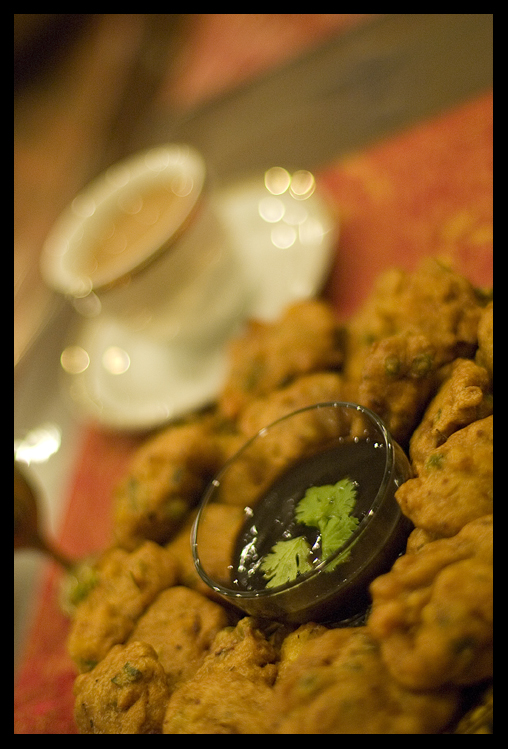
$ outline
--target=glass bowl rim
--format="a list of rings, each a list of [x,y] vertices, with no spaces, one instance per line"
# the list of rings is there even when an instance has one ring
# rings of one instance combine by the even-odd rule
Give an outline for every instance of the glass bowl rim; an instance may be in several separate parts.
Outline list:
[[[283,416],[260,429],[239,448],[227,461],[205,489],[191,531],[191,548],[195,568],[202,580],[214,591],[228,600],[257,600],[261,598],[274,598],[307,583],[334,562],[336,558],[355,544],[371,521],[383,499],[390,482],[395,462],[395,441],[381,417],[370,409],[357,403],[349,401],[327,401],[300,408]],[[386,449],[384,472],[375,496],[372,501],[369,512],[362,519],[347,541],[335,552],[322,560],[309,571],[298,576],[295,580],[276,587],[256,590],[243,590],[228,588],[211,578],[202,566],[198,551],[197,537],[199,522],[211,495],[220,483],[220,479],[232,462],[248,449],[251,444],[273,427],[303,412],[331,407],[345,407],[361,412],[371,419],[382,435]]]

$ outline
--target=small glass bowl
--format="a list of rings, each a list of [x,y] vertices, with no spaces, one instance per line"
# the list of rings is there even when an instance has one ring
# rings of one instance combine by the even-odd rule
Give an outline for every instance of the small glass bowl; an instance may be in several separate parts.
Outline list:
[[[368,409],[354,403],[333,402],[314,405],[289,414],[261,430],[232,457],[212,482],[205,493],[192,530],[191,543],[196,569],[207,585],[224,600],[250,615],[297,623],[309,621],[345,622],[359,616],[369,605],[368,586],[373,579],[389,569],[403,549],[412,525],[402,514],[394,495],[398,487],[412,475],[409,462],[400,446],[394,441],[380,418]],[[344,478],[350,478],[357,486],[356,503],[352,514],[358,518],[358,524],[346,543],[325,559],[316,561],[311,570],[278,587],[268,587],[259,566],[260,560],[278,540],[300,534],[294,520],[294,508],[309,487],[333,484]],[[346,561],[336,562],[344,554]]]

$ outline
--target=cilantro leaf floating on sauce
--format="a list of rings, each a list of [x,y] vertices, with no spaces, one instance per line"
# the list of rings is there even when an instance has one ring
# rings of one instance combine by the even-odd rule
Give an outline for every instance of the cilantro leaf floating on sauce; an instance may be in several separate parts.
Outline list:
[[[311,550],[308,541],[302,536],[287,540],[281,540],[276,543],[269,554],[265,556],[262,562],[261,567],[265,575],[269,579],[266,587],[276,587],[284,584],[294,579],[300,574],[304,574],[312,569],[312,565],[310,555]]]
[[[355,529],[359,522],[357,518],[351,516],[356,500],[356,484],[346,477],[333,485],[327,485],[319,487],[311,487],[296,507],[295,516],[299,523],[319,528],[321,538],[322,559],[326,559],[345,543]]]
[[[321,559],[326,559],[341,547],[352,534],[359,522],[358,518],[351,516],[356,500],[356,484],[346,477],[335,484],[309,488],[295,509],[295,518],[299,523],[319,530],[321,550]],[[309,571],[313,568],[310,545],[303,535],[291,539],[278,541],[269,553],[262,559],[260,567],[268,581],[265,587],[277,587],[293,580],[299,575]],[[334,569],[339,563],[346,561],[350,553],[346,552],[338,557],[330,569]]]

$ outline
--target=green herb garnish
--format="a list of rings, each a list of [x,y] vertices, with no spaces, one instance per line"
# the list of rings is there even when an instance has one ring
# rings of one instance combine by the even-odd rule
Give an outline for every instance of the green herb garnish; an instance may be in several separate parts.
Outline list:
[[[262,562],[261,567],[265,575],[269,580],[266,587],[276,587],[284,584],[294,579],[300,574],[304,574],[312,569],[312,564],[310,560],[310,545],[302,535],[295,538],[287,540],[281,540],[276,543],[269,554],[265,556]]]
[[[351,516],[356,500],[356,484],[346,477],[335,484],[309,488],[296,507],[295,516],[298,523],[318,529],[320,535],[321,559],[326,559],[340,548],[352,534],[359,522],[358,518]],[[266,587],[277,587],[293,580],[299,575],[309,571],[313,568],[310,545],[303,535],[291,539],[278,541],[269,553],[262,559],[260,567],[267,579]],[[350,553],[346,552],[338,556],[330,570],[335,568],[338,564],[347,560]]]

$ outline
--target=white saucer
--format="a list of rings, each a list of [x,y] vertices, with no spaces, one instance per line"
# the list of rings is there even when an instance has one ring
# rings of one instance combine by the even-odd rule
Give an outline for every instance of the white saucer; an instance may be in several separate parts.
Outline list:
[[[338,237],[338,225],[327,204],[316,190],[305,200],[294,200],[287,191],[281,195],[269,195],[262,180],[253,178],[232,185],[218,193],[218,210],[233,238],[233,243],[253,284],[254,295],[249,315],[269,322],[278,318],[285,307],[293,301],[310,298],[319,292],[329,272]],[[261,213],[271,220],[262,219]]]
[[[72,366],[62,370],[65,389],[79,410],[104,426],[119,430],[148,430],[211,403],[219,394],[227,373],[227,353],[224,345],[206,353],[160,344],[125,329],[116,321],[102,314],[97,317],[81,320],[69,341],[66,356],[74,359]],[[276,319],[287,305],[294,301],[311,297],[318,293],[328,273],[338,237],[337,223],[321,197],[315,192],[307,200],[294,200],[288,195],[275,197],[270,204],[262,180],[248,180],[229,187],[216,194],[217,209],[226,226],[252,285],[252,298],[245,315],[267,321]],[[260,216],[260,203],[265,200],[261,211],[269,220]],[[238,320],[238,331],[244,320]]]

